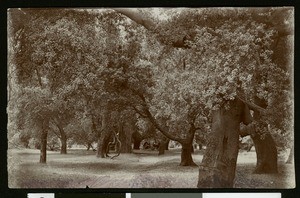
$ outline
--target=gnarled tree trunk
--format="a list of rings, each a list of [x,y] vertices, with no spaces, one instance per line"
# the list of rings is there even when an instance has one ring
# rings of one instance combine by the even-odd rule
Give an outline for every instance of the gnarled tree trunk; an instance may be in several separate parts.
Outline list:
[[[265,173],[276,173],[278,172],[277,165],[277,151],[276,144],[271,134],[268,132],[264,133],[259,131],[256,131],[260,129],[257,128],[254,134],[251,136],[253,140],[257,157],[257,162],[256,167],[254,173],[262,174]],[[264,125],[264,128],[268,128],[266,124],[262,122],[260,122],[261,118],[260,112],[256,111],[254,113],[254,119],[257,120],[259,125]],[[266,101],[260,99],[256,97],[255,100],[256,104],[258,104],[263,107],[267,107]]]
[[[106,134],[101,134],[100,138],[98,139],[97,148],[97,152],[96,156],[98,157],[105,158],[106,156],[107,148],[109,141],[109,136],[108,138]]]
[[[257,161],[256,168],[254,172],[255,173],[261,174],[266,173],[276,173],[278,172],[277,167],[277,149],[274,141],[270,133],[267,133],[263,135],[255,134],[257,135],[253,136],[252,137],[255,147],[255,149],[257,157]]]
[[[192,142],[188,143],[184,143],[182,144],[181,159],[180,166],[197,166],[197,164],[195,164],[192,158],[192,152],[193,148],[192,146]]]
[[[240,123],[243,122],[248,125],[252,120],[248,106],[244,104],[240,99],[236,99],[232,101],[228,101],[229,108],[227,110],[223,105],[220,109],[213,112],[212,125],[212,131],[210,137],[208,141],[206,153],[205,153],[201,164],[199,168],[198,188],[231,188],[234,186],[234,182],[238,152],[239,148],[239,133]]]
[[[61,143],[61,149],[60,153],[63,154],[67,154],[67,136],[63,128],[62,123],[58,121],[59,122],[56,122],[57,127],[59,130],[60,135],[59,136]]]

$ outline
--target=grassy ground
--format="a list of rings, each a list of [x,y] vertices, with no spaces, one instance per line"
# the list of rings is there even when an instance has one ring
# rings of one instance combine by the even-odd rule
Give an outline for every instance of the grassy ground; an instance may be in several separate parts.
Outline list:
[[[76,150],[70,150],[67,155],[62,155],[57,152],[48,152],[47,159],[47,164],[39,164],[39,150],[24,149],[20,150],[12,149],[8,151],[8,164],[9,188],[86,188],[87,185],[90,188],[196,188],[198,175],[198,167],[185,167],[179,166],[180,158],[180,150],[176,149],[167,151],[165,155],[158,156],[156,152],[141,152],[129,154],[122,154],[113,160],[108,158],[96,158],[94,151]],[[283,163],[283,157],[279,157],[279,173],[266,175],[262,174],[251,174],[255,167],[256,158],[255,151],[243,152],[239,154],[235,186],[237,188],[290,188],[294,187],[294,169],[293,165]],[[202,157],[201,151],[196,151],[193,158],[196,163],[200,164]]]

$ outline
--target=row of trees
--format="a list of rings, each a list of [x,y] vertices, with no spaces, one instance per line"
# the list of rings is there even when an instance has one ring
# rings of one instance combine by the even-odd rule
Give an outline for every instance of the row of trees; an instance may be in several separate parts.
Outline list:
[[[153,9],[119,9],[114,10],[32,9],[13,9],[9,11],[9,82],[9,101],[8,105],[9,117],[8,129],[10,133],[29,131],[41,140],[41,162],[46,162],[46,150],[48,131],[52,129],[62,142],[62,153],[66,152],[66,139],[80,135],[82,139],[97,138],[97,156],[104,157],[109,140],[114,132],[118,132],[125,152],[131,149],[131,136],[137,136],[138,128],[150,131],[157,130],[166,138],[179,142],[182,146],[181,165],[195,165],[192,158],[192,144],[196,131],[205,134],[208,138],[207,149],[200,167],[198,187],[233,187],[238,150],[239,136],[251,135],[255,145],[257,154],[257,172],[277,172],[277,157],[276,144],[290,148],[292,144],[293,113],[292,71],[293,10],[289,8],[276,8],[252,9],[248,8],[188,9],[162,9],[164,15],[153,14]]]

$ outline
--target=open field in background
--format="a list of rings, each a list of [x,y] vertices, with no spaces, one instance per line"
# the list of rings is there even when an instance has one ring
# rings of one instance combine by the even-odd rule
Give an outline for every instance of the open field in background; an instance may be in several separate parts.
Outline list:
[[[8,149],[8,176],[10,188],[86,188],[87,185],[90,188],[196,188],[198,176],[198,167],[185,167],[179,166],[180,160],[180,149],[171,149],[164,155],[158,156],[156,151],[140,151],[130,154],[122,154],[113,160],[108,158],[96,158],[95,152],[78,149],[70,149],[68,155],[62,155],[58,152],[54,152],[48,151],[47,158],[47,164],[39,164],[39,150],[25,149]],[[293,188],[295,179],[294,176],[294,165],[284,163],[286,155],[279,155],[279,174],[253,174],[256,162],[256,155],[254,150],[247,152],[240,152],[238,159],[235,188]],[[193,155],[194,162],[199,165],[202,159],[202,152],[198,150]]]

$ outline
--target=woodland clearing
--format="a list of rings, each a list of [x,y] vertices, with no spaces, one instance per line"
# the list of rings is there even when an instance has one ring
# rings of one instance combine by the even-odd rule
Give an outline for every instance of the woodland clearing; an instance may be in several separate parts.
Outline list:
[[[10,188],[85,188],[88,186],[90,188],[196,188],[198,176],[198,167],[184,166],[179,166],[180,158],[180,149],[171,149],[164,154],[159,156],[157,151],[136,151],[130,154],[122,154],[118,157],[113,159],[107,158],[96,158],[95,152],[78,149],[70,149],[68,155],[62,155],[58,152],[48,151],[48,157],[47,164],[42,164],[38,163],[39,157],[39,150],[27,149],[8,149],[8,176]],[[286,155],[282,153],[279,157],[279,174],[253,174],[256,162],[256,155],[254,149],[249,152],[241,151],[238,158],[235,188],[293,188],[295,179],[294,176],[294,164],[284,164]],[[202,151],[196,150],[192,157],[198,166],[202,159],[203,155]]]

